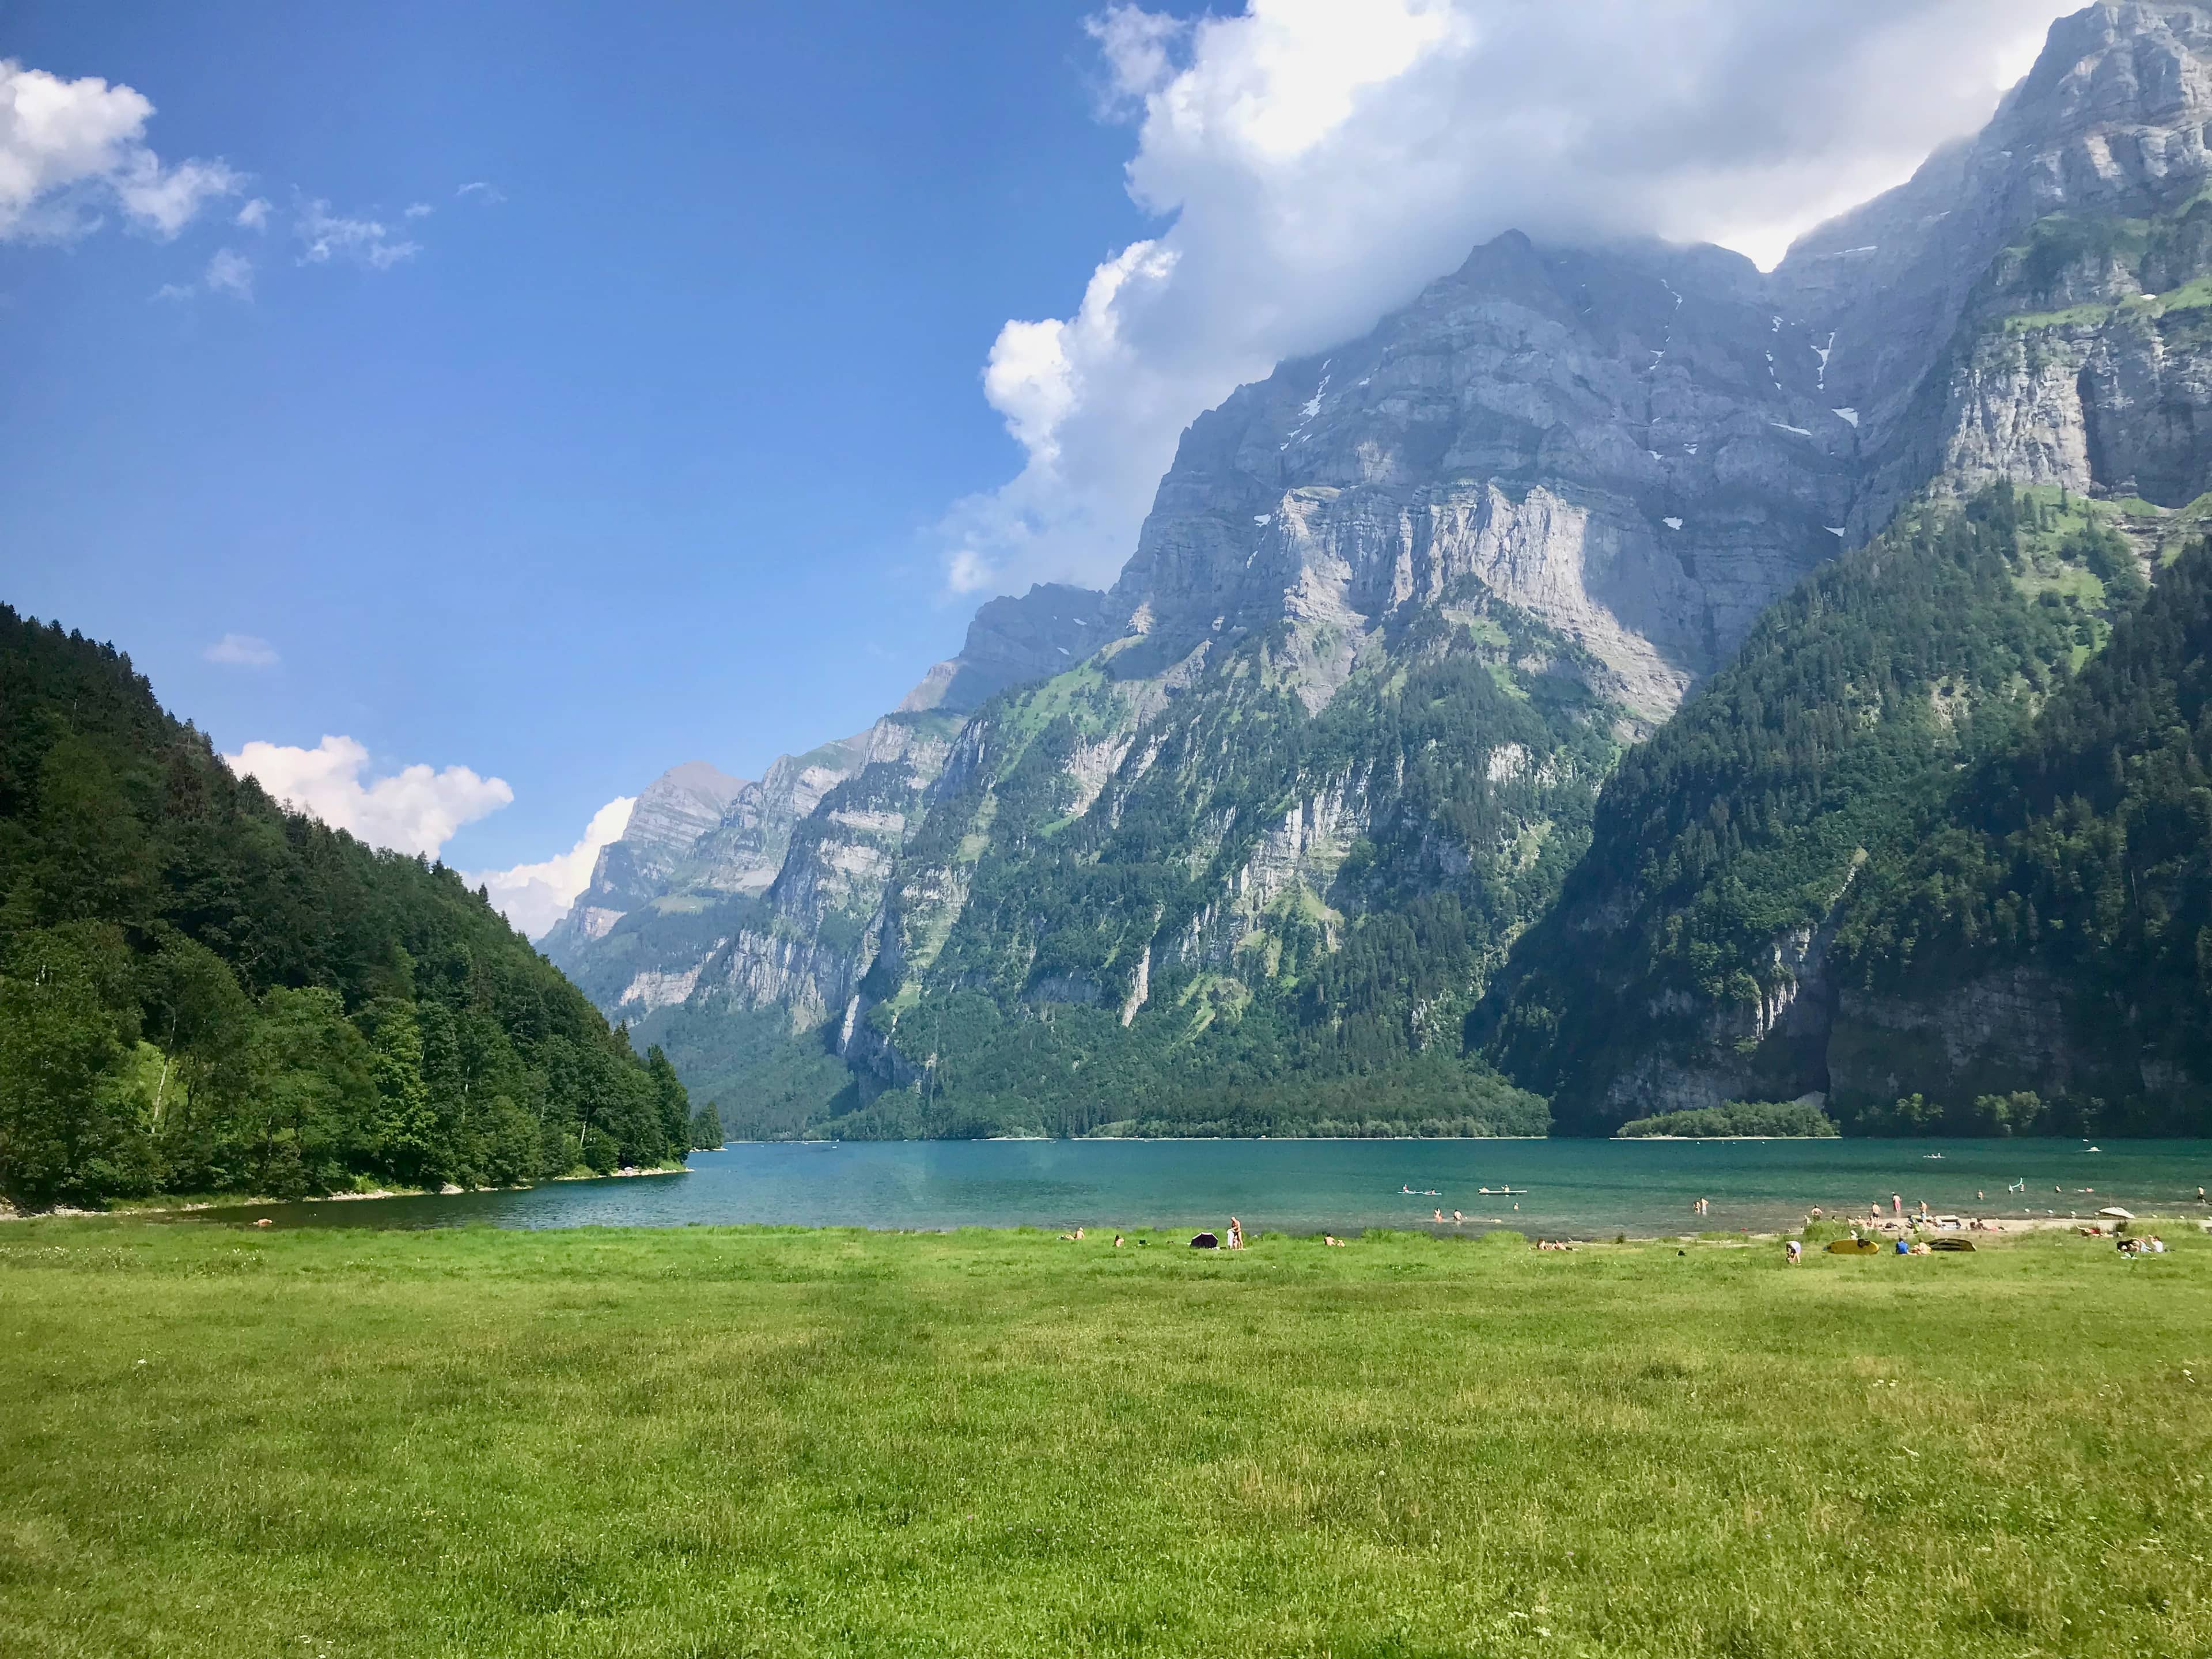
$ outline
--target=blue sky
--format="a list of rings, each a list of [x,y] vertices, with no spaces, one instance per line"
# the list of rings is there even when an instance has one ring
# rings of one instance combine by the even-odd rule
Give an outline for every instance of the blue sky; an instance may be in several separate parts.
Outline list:
[[[168,702],[233,750],[247,738],[313,746],[325,732],[351,734],[379,760],[465,764],[512,783],[515,804],[461,831],[447,856],[471,866],[538,854],[671,763],[697,755],[753,775],[780,750],[862,727],[958,642],[971,604],[947,593],[925,532],[958,493],[996,482],[1018,459],[976,377],[1004,319],[1055,311],[1096,260],[1142,228],[1118,179],[1127,135],[1093,118],[1100,76],[1072,3],[993,6],[398,4],[228,3],[35,4],[11,9],[0,52],[60,77],[128,82],[157,106],[145,135],[163,157],[220,157],[252,181],[169,241],[113,224],[70,246],[0,244],[0,528],[9,602],[122,643]],[[337,259],[307,266],[287,224],[313,200],[420,249],[380,270]],[[253,261],[252,295],[156,299],[228,248]],[[267,641],[276,666],[211,664],[202,653],[228,633]],[[259,234],[230,222],[254,196],[273,205]]]
[[[0,16],[0,599],[122,645],[169,702],[226,749],[315,750],[334,820],[478,871],[546,858],[669,765],[697,757],[755,777],[775,755],[863,727],[958,642],[976,599],[1042,579],[1111,580],[1183,423],[1277,360],[1354,336],[1498,230],[1714,238],[1771,260],[1795,231],[1903,176],[1934,142],[1982,121],[2057,9],[2051,0],[1870,0],[1845,12],[1752,0],[1596,0],[1569,10],[1496,0],[1218,0],[1214,9],[1052,0],[939,4],[234,0],[20,0]],[[55,147],[103,122],[105,149]]]

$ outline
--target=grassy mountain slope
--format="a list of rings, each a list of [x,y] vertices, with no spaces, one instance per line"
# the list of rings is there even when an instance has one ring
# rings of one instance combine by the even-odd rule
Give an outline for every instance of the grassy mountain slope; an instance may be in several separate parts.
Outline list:
[[[848,1048],[865,1066],[863,1086],[823,1126],[835,1133],[1541,1133],[1544,1107],[1462,1054],[1462,1018],[1516,930],[1543,909],[1584,842],[1595,787],[1615,757],[1617,709],[1589,690],[1571,649],[1538,623],[1474,589],[1363,647],[1359,667],[1318,713],[1310,713],[1297,678],[1315,654],[1287,629],[1246,643],[1141,719],[1109,659],[995,702],[969,727],[903,855]]]
[[[683,1085],[658,1054],[643,1064],[592,1006],[450,869],[372,848],[271,802],[255,783],[234,778],[203,735],[168,716],[116,651],[0,607],[0,1196],[30,1204],[169,1190],[324,1191],[365,1182],[481,1184],[682,1158],[690,1139]]]

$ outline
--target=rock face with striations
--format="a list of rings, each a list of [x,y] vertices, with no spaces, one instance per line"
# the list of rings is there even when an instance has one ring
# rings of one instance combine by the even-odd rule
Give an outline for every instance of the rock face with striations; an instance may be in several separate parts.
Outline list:
[[[624,915],[662,894],[702,838],[718,827],[732,801],[757,785],[726,775],[702,761],[677,766],[654,781],[638,797],[623,836],[600,851],[589,886],[542,945],[556,963],[606,933]]]
[[[1857,413],[1869,466],[1850,520],[1854,542],[1881,531],[1904,501],[1942,472],[1962,420],[1990,416],[1956,381],[1972,372],[1971,325],[2008,248],[2051,216],[2106,219],[2172,210],[2186,203],[2212,174],[2205,137],[2212,112],[2212,13],[2193,3],[2096,4],[2057,22],[2032,73],[2011,92],[1982,134],[1939,150],[1908,183],[1802,238],[1774,275],[1776,298],[1823,343],[1827,389]],[[2048,378],[2032,378],[2018,386],[2024,428],[2035,431],[2034,404],[2051,392]]]
[[[783,1006],[801,1024],[849,996],[849,944],[817,950],[815,936],[835,916],[866,926],[906,821],[896,806],[856,811],[830,798],[917,792],[933,779],[966,714],[1006,685],[1044,677],[1093,650],[1105,635],[1097,592],[1050,585],[981,607],[960,655],[936,666],[897,710],[861,732],[773,763],[759,782],[731,778],[699,762],[668,772],[641,795],[623,838],[603,850],[591,885],[541,945],[614,1018],[638,1020],[701,992],[744,1006]]]
[[[1722,250],[1631,247],[1595,253],[1544,251],[1515,233],[1498,238],[1364,339],[1283,368],[1199,420],[1186,435],[1109,605],[1154,635],[1146,659],[1157,663],[1285,621],[1336,629],[1338,657],[1315,662],[1309,697],[1322,700],[1361,635],[1471,577],[1590,651],[1628,704],[1652,720],[1669,714],[1690,684],[1719,663],[1771,598],[1833,550],[1856,477],[1857,430],[1826,400],[1814,339],[1775,311],[1753,265]]]

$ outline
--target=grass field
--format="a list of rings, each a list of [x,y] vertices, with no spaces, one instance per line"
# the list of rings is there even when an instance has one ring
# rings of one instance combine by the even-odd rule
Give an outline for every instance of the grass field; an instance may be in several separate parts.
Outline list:
[[[2207,1655],[2212,1640],[2212,1248],[2193,1237],[2147,1261],[2054,1235],[1948,1258],[1830,1258],[1785,1270],[1778,1246],[1644,1244],[1545,1255],[1508,1243],[1377,1237],[1341,1250],[1269,1237],[1241,1256],[1012,1233],[923,1236],[701,1229],[652,1232],[248,1232],[138,1220],[15,1223],[0,1231],[0,1653],[13,1655],[1233,1655],[1433,1656]]]

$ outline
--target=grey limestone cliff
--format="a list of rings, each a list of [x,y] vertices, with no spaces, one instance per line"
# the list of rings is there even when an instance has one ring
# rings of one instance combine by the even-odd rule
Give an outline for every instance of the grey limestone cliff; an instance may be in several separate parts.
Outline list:
[[[2172,210],[2186,204],[2212,174],[2205,134],[2212,120],[2212,13],[2197,4],[2136,3],[2095,4],[2056,22],[2039,59],[1978,137],[1942,149],[1908,183],[1802,238],[1774,275],[1776,298],[1822,343],[1824,392],[1856,413],[1869,467],[1849,518],[1854,542],[1880,531],[1905,500],[1942,471],[1960,412],[1952,383],[1973,347],[1961,336],[2006,249],[2054,214],[2100,219]],[[2022,387],[2025,404],[2050,392],[2047,379]]]
[[[759,786],[724,774],[707,763],[693,761],[672,769],[651,783],[638,797],[623,835],[600,851],[589,886],[541,944],[549,957],[562,965],[630,912],[663,895],[698,842],[720,823],[732,802]]]
[[[1404,608],[1434,604],[1457,579],[1471,576],[1584,647],[1609,671],[1624,700],[1651,720],[1665,718],[1693,681],[1716,666],[1771,599],[1834,550],[1856,478],[1858,430],[1823,400],[1814,338],[1775,310],[1753,266],[1718,249],[1620,248],[1595,252],[1546,251],[1514,234],[1494,240],[1364,339],[1282,368],[1193,425],[1110,599],[1115,611],[1146,619],[1154,662],[1280,622],[1352,642]]]

